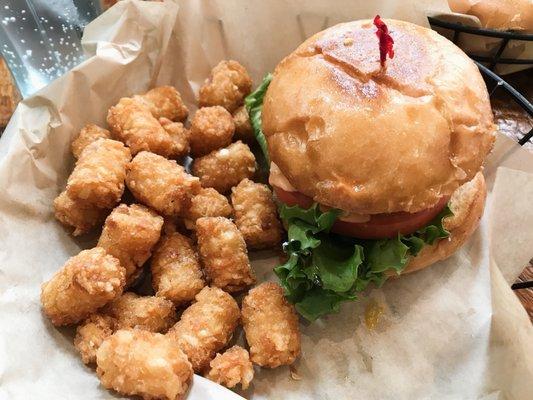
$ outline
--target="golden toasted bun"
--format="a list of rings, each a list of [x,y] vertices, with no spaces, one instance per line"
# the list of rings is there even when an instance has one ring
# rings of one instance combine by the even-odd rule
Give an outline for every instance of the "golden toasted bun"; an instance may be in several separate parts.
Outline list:
[[[433,245],[424,247],[419,254],[410,261],[403,273],[408,273],[416,271],[426,267],[436,262],[447,258],[457,251],[469,238],[478,226],[484,209],[486,194],[486,190],[485,181],[482,173],[478,173],[472,181],[468,182],[455,191],[450,200],[450,207],[454,215],[444,220],[444,226],[450,233],[449,239],[440,240]]]
[[[480,20],[482,27],[487,28],[501,30],[533,30],[533,1],[529,0],[448,0],[450,8],[454,12],[476,16]]]
[[[457,47],[434,31],[407,22],[386,20],[395,42],[395,55],[384,70],[380,68],[378,42],[372,21],[364,20],[337,25],[311,37],[278,65],[264,101],[262,122],[272,160],[295,188],[319,203],[362,214],[388,213],[401,211],[416,212],[434,205],[441,197],[450,195],[463,183],[471,180],[479,170],[494,141],[494,124],[486,87],[474,63]]]

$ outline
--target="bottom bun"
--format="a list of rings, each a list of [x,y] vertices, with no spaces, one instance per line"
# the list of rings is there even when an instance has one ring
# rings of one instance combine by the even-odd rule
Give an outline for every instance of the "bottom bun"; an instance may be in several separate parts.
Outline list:
[[[486,195],[486,187],[484,177],[480,171],[472,180],[464,184],[455,191],[450,200],[450,207],[454,215],[444,220],[444,226],[450,233],[449,238],[440,240],[433,245],[424,247],[417,256],[411,259],[406,268],[402,273],[408,273],[416,271],[449,257],[459,249],[469,238],[477,228],[484,210]]]

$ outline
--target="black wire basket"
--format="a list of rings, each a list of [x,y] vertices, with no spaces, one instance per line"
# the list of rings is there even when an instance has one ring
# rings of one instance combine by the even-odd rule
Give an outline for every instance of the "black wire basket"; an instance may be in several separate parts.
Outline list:
[[[443,29],[453,32],[452,41],[458,46],[461,34],[468,34],[477,36],[483,38],[493,38],[500,39],[499,46],[496,46],[495,51],[491,56],[483,56],[471,53],[466,53],[474,60],[481,63],[487,64],[489,70],[494,71],[498,64],[513,65],[523,65],[527,67],[533,67],[533,59],[529,58],[508,58],[502,57],[505,50],[512,41],[533,42],[533,34],[529,33],[523,33],[515,31],[502,31],[472,27],[458,23],[448,22],[432,17],[428,17],[428,21],[433,29],[437,27]]]
[[[533,119],[533,104],[518,91],[497,74],[494,71],[499,64],[514,65],[521,65],[533,67],[533,59],[521,58],[506,58],[502,56],[509,43],[514,40],[520,41],[533,42],[533,34],[521,33],[510,31],[499,31],[472,27],[461,24],[444,21],[432,17],[428,17],[428,21],[433,29],[436,27],[452,31],[452,40],[458,46],[461,34],[469,34],[484,37],[497,38],[501,40],[494,53],[490,56],[483,56],[470,53],[467,53],[476,63],[486,82],[489,92],[491,96],[497,92],[502,90],[528,115]],[[527,281],[525,282],[519,282],[512,285],[513,290],[530,288],[533,287],[533,281]],[[523,146],[533,138],[533,128],[518,140],[519,145]]]

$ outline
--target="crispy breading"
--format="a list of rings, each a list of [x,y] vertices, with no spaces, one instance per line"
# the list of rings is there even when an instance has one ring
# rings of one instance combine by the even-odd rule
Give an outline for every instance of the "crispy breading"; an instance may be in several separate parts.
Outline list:
[[[130,149],[133,155],[143,151],[149,151],[165,157],[172,158],[176,157],[180,154],[182,150],[173,136],[163,128],[157,118],[154,117],[149,109],[139,100],[128,98],[122,98],[117,104],[109,109],[107,117],[107,121],[110,127],[113,137],[125,143]]]
[[[248,351],[239,346],[233,346],[221,354],[217,354],[215,358],[210,363],[210,369],[206,376],[209,379],[217,383],[225,386],[229,388],[233,388],[240,383],[243,390],[247,389],[254,376],[254,372],[252,363],[250,360]]]
[[[202,188],[198,194],[191,199],[191,203],[184,213],[185,224],[188,229],[194,229],[196,228],[195,224],[197,219],[203,217],[215,217],[219,216],[224,217],[230,217],[233,211],[233,210],[227,198],[212,188]]]
[[[133,98],[142,102],[150,111],[155,118],[166,118],[172,121],[184,121],[188,115],[188,110],[183,101],[180,94],[177,89],[171,86],[161,86],[152,89],[142,95],[135,95]]]
[[[224,148],[212,152],[205,156],[195,159],[192,166],[192,173],[200,178],[201,183],[203,187],[211,187],[222,193],[226,193],[234,186],[244,179],[253,177],[256,170],[256,164],[254,155],[246,144],[239,141]]]
[[[73,171],[68,179],[66,190],[70,198],[82,200],[99,208],[111,208],[117,204],[120,200],[124,190],[124,181],[126,173],[126,166],[131,158],[131,152],[120,142],[109,139],[99,139],[84,148],[77,162]]]
[[[233,112],[233,117],[235,128],[234,140],[242,140],[243,142],[251,144],[255,141],[255,139],[252,127],[247,110],[245,106],[242,106]]]
[[[160,399],[165,400],[178,400],[183,399],[188,390],[193,374],[190,362],[174,341],[161,334],[137,329],[131,330],[119,330],[104,340],[97,352],[96,360],[97,364],[97,373],[103,386],[108,389],[112,389],[123,395],[137,395],[146,400]]]
[[[191,302],[199,292],[205,285],[200,265],[198,256],[194,248],[189,239],[177,232],[162,237],[155,250],[151,260],[152,284],[156,293],[156,295],[170,300],[177,305],[181,305]]]
[[[245,242],[240,232],[232,221],[226,218],[220,217],[204,217],[197,220],[196,224],[197,232],[199,254],[208,280],[212,285],[229,292],[235,292],[245,289],[255,283],[255,276],[249,261]]]
[[[69,259],[65,264],[49,281],[44,283],[41,288],[41,301],[44,313],[49,317],[54,325],[64,325],[76,323],[86,318],[100,308],[121,294],[125,284],[125,270],[120,264],[118,259],[106,253],[104,249],[97,247],[92,249],[82,251],[77,255]]]
[[[199,103],[201,107],[218,105],[223,107],[232,112],[244,103],[244,97],[250,93],[252,85],[252,81],[246,69],[239,63],[233,60],[225,60],[216,65],[212,70],[210,77],[204,83],[199,92]]]
[[[132,292],[127,292],[105,306],[101,312],[114,318],[117,323],[117,329],[137,328],[153,332],[164,333],[176,322],[176,315],[174,306],[172,302],[163,298],[154,296],[140,296]]]
[[[295,309],[284,297],[283,290],[278,284],[271,282],[266,282],[249,291],[242,304],[242,319],[247,341],[250,347],[251,361],[263,367],[274,368],[279,366],[292,364],[299,355],[301,348],[301,341],[297,315]]]
[[[105,221],[102,233],[98,241],[98,246],[104,248],[108,254],[115,256],[126,270],[126,279],[128,284],[134,281],[140,273],[143,265],[150,256],[152,249],[159,239],[163,223],[163,218],[150,209],[142,205],[134,204],[129,206],[121,204],[114,209]]]
[[[171,137],[174,143],[173,158],[181,158],[189,154],[190,148],[190,141],[191,135],[189,130],[180,122],[173,122],[166,118],[160,118],[159,121],[162,126],[165,130]]]
[[[76,335],[74,339],[74,345],[80,354],[82,361],[86,364],[94,364],[96,361],[96,352],[104,340],[113,333],[116,328],[116,323],[115,319],[109,316],[100,314],[93,314],[76,328]]]
[[[201,186],[198,178],[192,176],[186,173],[183,167],[179,165],[173,160],[168,160],[155,154],[147,152],[141,152],[128,164],[128,172],[126,178],[126,183],[128,187],[137,200],[151,207],[155,210],[166,216],[179,216],[182,211],[189,206],[192,197],[200,192]]]
[[[196,296],[196,302],[186,309],[179,320],[169,331],[167,335],[177,342],[179,346],[187,356],[192,365],[195,372],[201,372],[207,368],[210,362],[215,356],[216,352],[226,346],[238,324],[240,313],[237,303],[229,294],[216,287],[204,287]]]
[[[86,233],[96,226],[101,224],[104,220],[106,215],[110,210],[99,208],[85,201],[71,198],[65,190],[54,200],[55,217],[64,225],[74,228],[73,236],[78,236]]]
[[[214,106],[201,108],[195,113],[192,119],[190,131],[191,133],[191,152],[194,157],[199,157],[207,154],[214,150],[227,146],[231,143],[235,128],[232,116],[227,110],[220,106]]]
[[[107,139],[111,139],[111,133],[106,129],[100,127],[94,124],[86,124],[81,130],[79,134],[76,139],[72,142],[71,147],[72,152],[75,158],[79,158],[83,150],[90,144],[101,138]]]
[[[253,182],[249,179],[245,179],[236,186],[232,188],[232,193],[231,198],[234,211],[235,223],[245,239],[248,248],[257,249],[271,248],[277,245],[281,242],[282,234],[282,227],[277,214],[277,209],[273,199],[272,193],[267,185]]]

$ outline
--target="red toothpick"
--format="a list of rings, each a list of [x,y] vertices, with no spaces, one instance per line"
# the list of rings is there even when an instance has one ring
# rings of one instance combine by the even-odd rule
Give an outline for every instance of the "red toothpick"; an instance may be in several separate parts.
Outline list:
[[[390,34],[387,26],[381,19],[379,15],[376,15],[373,22],[377,28],[376,35],[379,40],[380,62],[382,67],[385,67],[386,60],[387,54],[391,60],[394,56],[394,51],[393,47],[394,41]]]

